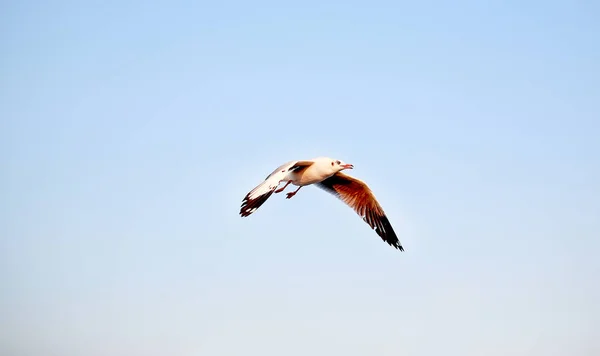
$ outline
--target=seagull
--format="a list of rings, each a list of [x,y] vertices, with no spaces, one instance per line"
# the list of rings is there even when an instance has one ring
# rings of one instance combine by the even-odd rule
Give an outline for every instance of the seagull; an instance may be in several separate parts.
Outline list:
[[[286,200],[296,195],[303,186],[314,185],[335,196],[350,207],[380,236],[382,240],[400,251],[404,251],[385,213],[366,183],[341,171],[354,168],[353,164],[348,164],[340,160],[327,157],[320,157],[309,160],[291,161],[280,166],[267,176],[264,181],[249,192],[242,201],[240,212],[241,217],[247,217],[256,211],[271,195],[283,192],[290,183],[298,187],[295,191],[286,193]],[[281,182],[286,182],[282,188],[277,189]]]

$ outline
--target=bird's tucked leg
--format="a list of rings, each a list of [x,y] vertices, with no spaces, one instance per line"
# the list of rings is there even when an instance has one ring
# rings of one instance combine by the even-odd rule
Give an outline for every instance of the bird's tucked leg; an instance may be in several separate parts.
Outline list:
[[[290,192],[286,194],[286,199],[289,199],[295,195],[302,187],[303,186],[299,186],[294,192]]]
[[[279,193],[285,190],[287,186],[292,182],[290,181],[288,181],[283,187],[274,191],[274,193]]]

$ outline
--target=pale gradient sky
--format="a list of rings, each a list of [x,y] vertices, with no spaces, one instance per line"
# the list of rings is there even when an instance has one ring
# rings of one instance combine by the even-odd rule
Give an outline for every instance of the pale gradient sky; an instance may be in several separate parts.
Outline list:
[[[467,1],[449,2],[353,1],[253,2],[33,1],[3,1],[0,22],[0,84],[1,233],[0,354],[10,356],[378,355],[451,356],[509,355],[572,356],[600,354],[600,43],[600,5],[592,1]],[[280,163],[323,155],[336,157],[356,165],[352,174],[370,183],[407,251],[401,253],[388,246],[348,207],[315,187],[304,188],[290,202],[278,194],[246,220],[237,215],[242,197]]]

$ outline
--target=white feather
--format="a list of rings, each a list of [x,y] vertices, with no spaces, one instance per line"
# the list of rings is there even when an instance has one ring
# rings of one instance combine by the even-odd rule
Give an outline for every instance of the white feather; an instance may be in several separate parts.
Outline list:
[[[260,196],[276,189],[282,180],[286,179],[289,173],[288,170],[299,161],[291,161],[282,165],[276,169],[260,184],[248,193],[248,199],[254,199]]]

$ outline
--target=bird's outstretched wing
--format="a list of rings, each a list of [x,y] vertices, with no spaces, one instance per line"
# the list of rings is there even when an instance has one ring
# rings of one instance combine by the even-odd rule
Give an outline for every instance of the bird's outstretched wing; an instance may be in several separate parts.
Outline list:
[[[258,209],[273,193],[282,181],[286,179],[289,173],[299,171],[308,167],[314,163],[311,161],[290,161],[280,166],[267,176],[264,181],[249,192],[245,197],[242,202],[240,213],[242,217],[248,216]]]
[[[363,181],[340,172],[318,183],[317,186],[332,194],[354,209],[357,214],[386,242],[400,251],[404,250],[389,221],[385,213],[368,186]]]

